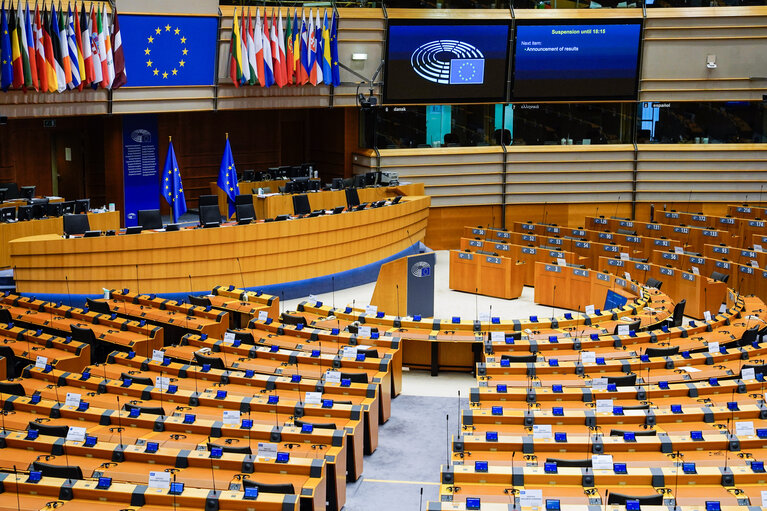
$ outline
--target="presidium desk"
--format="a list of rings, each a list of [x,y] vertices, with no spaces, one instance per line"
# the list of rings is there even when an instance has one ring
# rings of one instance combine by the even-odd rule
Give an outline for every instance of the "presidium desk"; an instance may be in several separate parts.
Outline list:
[[[67,239],[51,234],[22,238],[9,243],[17,291],[26,293],[97,294],[105,289],[129,288],[152,293],[196,292],[224,284],[251,287],[308,279],[353,269],[394,255],[424,238],[427,225],[430,198],[426,196],[405,196],[399,204],[332,215],[244,225],[226,225],[216,228],[192,228],[169,232],[148,231],[140,234]]]

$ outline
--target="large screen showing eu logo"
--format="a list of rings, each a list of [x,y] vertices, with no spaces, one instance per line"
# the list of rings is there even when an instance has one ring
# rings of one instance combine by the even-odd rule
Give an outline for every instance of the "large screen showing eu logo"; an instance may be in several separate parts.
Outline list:
[[[621,20],[615,23],[607,23],[603,21],[581,22],[566,24],[537,24],[533,25],[517,24],[516,31],[512,101],[559,99],[573,100],[580,99],[590,99],[627,100],[636,99],[641,22]]]
[[[491,21],[474,22],[439,22],[431,21],[426,26],[423,20],[389,20],[384,80],[384,103],[451,103],[493,101],[502,102],[506,100],[509,44],[509,26],[507,21],[495,23]]]

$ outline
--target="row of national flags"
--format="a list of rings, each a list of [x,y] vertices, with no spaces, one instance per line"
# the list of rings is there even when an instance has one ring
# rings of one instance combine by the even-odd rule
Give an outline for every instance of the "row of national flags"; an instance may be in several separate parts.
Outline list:
[[[170,207],[172,218],[175,224],[179,219],[187,210],[186,201],[184,194],[180,171],[172,141],[170,140],[162,175],[161,190],[162,195]],[[224,151],[221,162],[217,181],[218,187],[222,189],[227,197],[229,217],[233,216],[235,209],[235,199],[239,192],[235,163],[227,133]]]
[[[113,13],[111,26],[106,11],[100,6],[96,10],[92,2],[89,14],[83,2],[79,10],[75,1],[74,11],[69,3],[65,12],[60,2],[57,10],[52,1],[49,10],[44,3],[42,12],[36,3],[33,13],[27,4],[24,9],[20,0],[15,8],[11,0],[7,9],[3,0],[0,9],[0,88],[6,92],[10,89],[33,90],[41,92],[62,92],[75,89],[82,91],[85,87],[109,89],[116,89],[128,82],[117,14]]]
[[[262,21],[260,9],[256,10],[255,23],[249,8],[246,17],[244,10],[239,16],[235,7],[230,48],[230,76],[235,87],[242,85],[259,85],[263,87],[312,84],[340,85],[340,71],[338,53],[338,15],[334,13],[329,21],[326,9],[322,21],[319,11],[309,10],[308,25],[303,8],[299,21],[297,9],[293,12],[292,23],[289,9],[286,18],[287,29],[283,31],[283,19],[279,8],[276,15],[272,8],[271,23],[265,7]]]

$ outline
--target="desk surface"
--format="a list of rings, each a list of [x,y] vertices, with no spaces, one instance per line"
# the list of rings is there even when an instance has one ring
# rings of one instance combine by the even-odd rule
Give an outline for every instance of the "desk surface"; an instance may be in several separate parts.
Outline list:
[[[140,234],[92,238],[64,239],[54,234],[44,234],[15,240],[9,244],[18,292],[90,294],[101,293],[103,288],[129,288],[150,289],[155,293],[187,292],[211,289],[223,283],[236,283],[250,287],[307,279],[348,270],[378,261],[401,251],[425,236],[430,198],[410,195],[395,205],[340,214],[276,222],[226,226],[208,229],[185,229],[175,232],[145,232]]]

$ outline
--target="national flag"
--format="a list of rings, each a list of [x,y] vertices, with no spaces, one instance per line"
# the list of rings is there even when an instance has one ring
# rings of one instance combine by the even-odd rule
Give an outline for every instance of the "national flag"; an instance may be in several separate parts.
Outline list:
[[[308,83],[310,70],[309,63],[309,57],[310,53],[308,43],[308,31],[303,9],[302,10],[302,15],[300,39],[300,54],[301,84],[305,84]],[[311,18],[311,11],[310,13],[310,20]]]
[[[59,63],[62,70],[62,78],[59,82],[59,91],[63,92],[67,86],[71,86],[72,81],[71,72],[71,62],[69,56],[69,51],[66,32],[67,32],[64,20],[65,17],[61,11],[57,14],[54,6],[52,3],[52,35],[53,43],[57,48],[57,52],[55,53],[56,59]]]
[[[248,8],[247,44],[248,60],[248,65],[250,73],[249,85],[255,85],[258,81],[258,76],[256,54],[256,47],[254,39],[254,27],[250,12],[250,8]]]
[[[19,47],[21,55],[21,59],[24,79],[24,91],[28,88],[35,88],[36,86],[32,79],[30,60],[29,47],[28,32],[25,13],[21,5],[21,1],[19,0],[17,6],[17,19],[19,39]]]
[[[271,45],[269,33],[268,15],[265,9],[263,21],[262,38],[264,81],[264,86],[267,88],[274,84],[274,74],[272,58]]]
[[[332,68],[332,85],[337,88],[340,84],[340,70],[338,48],[338,15],[334,12],[331,30],[330,43],[330,48]]]
[[[316,86],[317,82],[316,61],[317,51],[316,28],[314,22],[314,18],[312,9],[310,9],[307,39],[307,73],[309,82]]]
[[[233,22],[230,43],[230,77],[235,87],[239,87],[242,77],[242,71],[241,64],[242,60],[240,52],[242,51],[239,43],[240,33],[239,35],[240,25],[238,22],[237,10],[235,6],[233,17]]]
[[[288,10],[286,18],[287,26],[284,43],[286,50],[285,60],[286,70],[286,80],[288,85],[292,85],[294,83],[295,71],[295,65],[293,55],[293,39],[291,19],[289,9]]]
[[[227,135],[225,148],[221,163],[217,184],[224,192],[227,197],[228,207],[228,214],[227,218],[231,217],[235,211],[235,199],[239,192],[235,164],[228,136]]]
[[[270,32],[270,47],[272,55],[273,73],[275,82],[281,89],[285,84],[284,69],[283,65],[284,61],[280,59],[280,53],[277,29],[276,25],[274,9],[272,11],[272,20]]]
[[[323,41],[322,50],[322,64],[323,80],[325,84],[330,85],[332,84],[332,72],[331,68],[332,66],[330,48],[330,28],[327,16],[327,12],[325,9],[322,31],[322,37]]]
[[[82,88],[81,83],[80,64],[78,58],[79,51],[76,41],[76,34],[74,24],[74,17],[70,5],[68,9],[66,25],[67,41],[68,52],[70,60],[71,70],[71,77],[72,88]]]
[[[0,86],[5,93],[12,84],[13,74],[12,59],[10,34],[8,20],[4,4],[6,0],[3,0],[0,9]]]
[[[264,59],[262,33],[263,29],[260,14],[260,9],[257,9],[257,13],[254,31],[254,50],[256,57],[256,67],[259,83],[263,88],[265,85]]]
[[[58,48],[58,44],[54,44],[52,33],[52,22],[50,14],[44,9],[41,26],[43,33],[43,42],[45,50],[45,56],[46,62],[45,66],[49,92],[54,92],[59,91],[59,78],[63,79],[63,73],[56,57],[56,48]]]
[[[239,41],[242,59],[241,64],[242,73],[241,84],[248,84],[251,78],[250,73],[250,66],[247,49],[247,28],[245,16],[243,11],[240,21]]]
[[[36,66],[38,77],[39,91],[44,92],[48,91],[53,92],[57,89],[50,90],[49,85],[49,81],[47,73],[47,68],[46,53],[43,32],[43,28],[38,5],[35,6],[34,24],[33,31],[35,44]]]
[[[94,77],[91,86],[94,90],[98,88],[103,80],[103,62],[101,52],[101,45],[99,44],[98,21],[98,15],[94,8],[94,3],[91,4],[90,19],[91,52],[93,57]]]
[[[169,139],[169,145],[163,172],[162,192],[163,196],[168,203],[170,207],[174,223],[178,222],[180,217],[187,211],[186,202],[180,172],[172,142]]]
[[[122,45],[122,40],[120,31],[118,15],[115,10],[113,13],[113,26],[112,43],[115,75],[112,85],[113,90],[118,88],[127,83],[127,71],[125,63],[124,51]]]
[[[293,47],[293,59],[295,75],[295,82],[297,85],[306,83],[304,77],[306,76],[303,68],[302,53],[302,33],[301,26],[298,22],[297,13],[297,7],[294,11],[294,22]],[[303,8],[302,10],[302,20],[303,18]]]
[[[110,30],[107,17],[106,8],[103,8],[101,14],[101,21],[99,37],[101,41],[101,32],[104,31],[104,38],[106,62],[106,73],[103,77],[102,84],[104,88],[111,89],[115,78],[115,73],[113,52],[110,35]]]
[[[64,69],[61,40],[61,34],[59,28],[59,23],[54,4],[51,5],[50,28],[50,35],[53,53],[52,54],[56,77],[57,89],[58,92],[63,92],[67,87],[67,81]]]
[[[315,33],[316,46],[315,53],[315,63],[317,79],[317,84],[321,84],[323,81],[323,72],[322,65],[324,41],[322,37],[323,29],[319,14],[319,7],[316,14]]]
[[[281,9],[278,9],[278,20],[277,39],[278,43],[277,46],[279,57],[279,64],[282,83],[282,86],[289,84],[291,82],[288,78],[287,63],[287,59],[285,45],[285,38],[281,14]],[[289,19],[289,11],[288,13],[288,21]]]
[[[12,88],[21,88],[24,84],[24,71],[21,55],[19,29],[19,20],[18,20],[12,4],[9,6],[10,16],[9,26],[11,41],[11,50],[13,71]]]
[[[35,43],[33,22],[33,18],[30,13],[28,2],[26,5],[25,20],[25,26],[27,38],[29,62],[32,84],[35,90],[39,90],[39,80],[38,76]]]
[[[82,51],[85,75],[84,83],[90,84],[95,80],[94,65],[94,58],[92,50],[92,43],[91,34],[89,26],[89,18],[86,13],[84,3],[81,4],[79,25],[80,23],[81,37]]]
[[[77,48],[78,68],[80,83],[78,90],[82,91],[83,87],[87,84],[86,79],[85,65],[82,44],[82,33],[80,23],[80,15],[78,11],[76,2],[75,0],[74,9],[74,16],[73,20],[74,32],[74,40]]]

